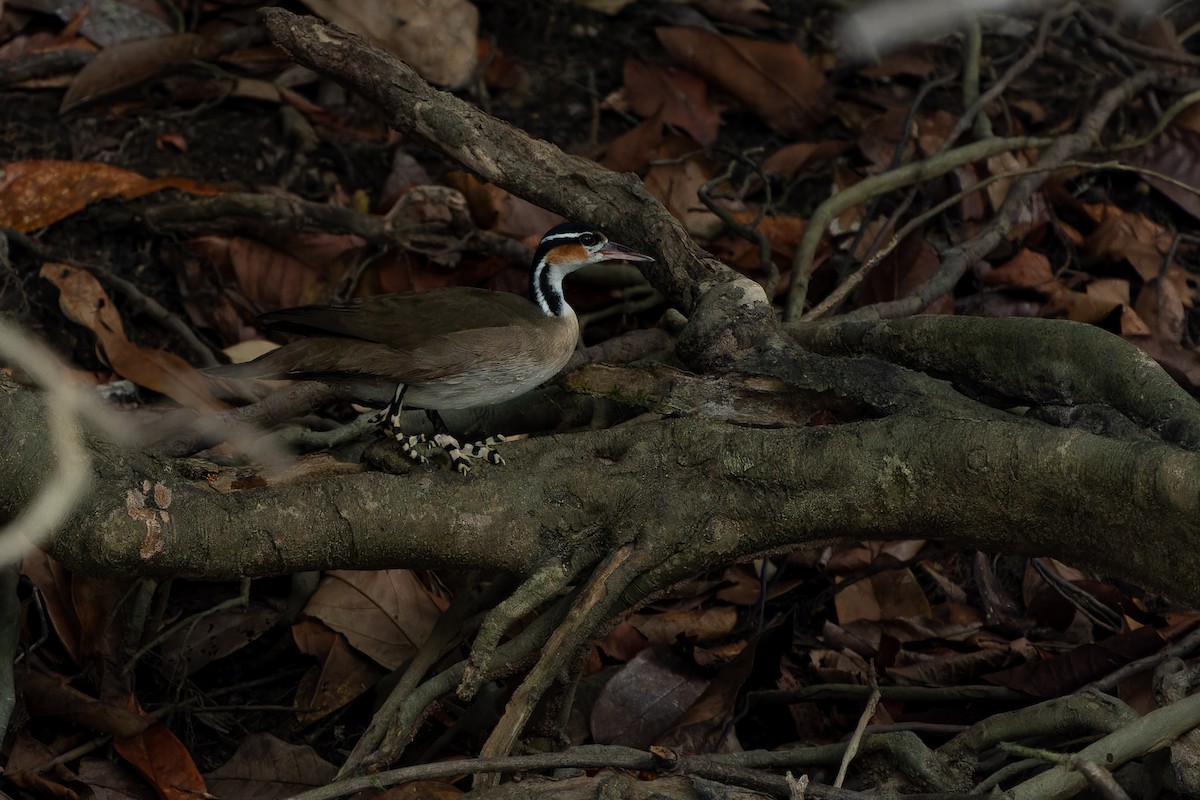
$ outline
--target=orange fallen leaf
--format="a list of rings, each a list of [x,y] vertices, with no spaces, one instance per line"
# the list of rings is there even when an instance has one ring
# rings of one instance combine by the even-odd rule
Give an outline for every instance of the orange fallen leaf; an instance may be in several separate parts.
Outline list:
[[[173,188],[199,195],[213,195],[221,193],[218,188],[185,178],[147,178],[129,170],[98,162],[31,160],[0,165],[0,224],[25,233],[51,225],[99,200],[111,197],[131,199],[166,188]]]
[[[63,264],[45,263],[39,274],[54,284],[60,290],[60,306],[68,318],[92,331],[98,339],[98,350],[115,372],[139,385],[165,395],[188,407],[207,412],[220,410],[228,406],[214,398],[209,390],[207,381],[193,366],[178,356],[162,349],[142,348],[127,339],[120,316],[112,302],[95,277],[86,271]]]
[[[208,796],[205,782],[184,744],[163,723],[154,723],[139,735],[113,739],[114,750],[146,779],[156,790],[163,800],[190,800]]]

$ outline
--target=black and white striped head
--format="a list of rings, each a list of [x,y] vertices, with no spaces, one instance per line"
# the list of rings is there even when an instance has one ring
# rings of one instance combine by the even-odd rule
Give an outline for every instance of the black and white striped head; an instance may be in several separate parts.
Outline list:
[[[568,222],[554,227],[543,236],[534,255],[531,279],[531,297],[546,314],[560,316],[570,311],[563,298],[562,283],[565,276],[589,264],[614,260],[637,261],[654,261],[650,257],[610,240],[593,226],[584,223]]]

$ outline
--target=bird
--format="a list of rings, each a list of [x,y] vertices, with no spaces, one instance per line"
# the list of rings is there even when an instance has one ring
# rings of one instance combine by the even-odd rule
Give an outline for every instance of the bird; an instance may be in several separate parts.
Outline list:
[[[493,446],[506,438],[499,434],[465,445],[452,436],[438,412],[496,404],[522,394],[555,376],[566,364],[577,346],[579,331],[577,316],[565,299],[562,287],[564,277],[587,265],[609,261],[649,262],[655,259],[607,238],[595,225],[569,221],[544,233],[532,258],[528,299],[515,294],[468,287],[445,287],[427,291],[365,297],[335,305],[311,305],[268,312],[258,318],[266,329],[303,335],[249,362],[209,368],[208,374],[224,378],[294,379],[325,382],[364,406],[384,406],[372,419],[400,443],[402,451],[420,464],[429,459],[417,450],[419,446],[440,447],[449,455],[452,470],[468,475],[471,458],[483,458],[494,465],[505,463]],[[436,432],[431,440],[422,434],[405,434],[400,427],[400,411],[405,405],[425,410]]]

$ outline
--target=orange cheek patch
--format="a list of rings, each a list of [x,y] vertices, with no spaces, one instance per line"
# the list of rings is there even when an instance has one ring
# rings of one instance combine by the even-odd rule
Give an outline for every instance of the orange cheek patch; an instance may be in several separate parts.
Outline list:
[[[578,244],[571,243],[558,246],[551,250],[546,257],[546,262],[550,264],[577,263],[588,259],[588,253],[584,247]]]

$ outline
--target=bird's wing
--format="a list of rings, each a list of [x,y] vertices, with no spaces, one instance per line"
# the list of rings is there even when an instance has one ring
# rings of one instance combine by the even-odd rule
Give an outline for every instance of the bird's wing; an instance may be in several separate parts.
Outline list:
[[[399,350],[417,349],[426,341],[460,331],[510,326],[536,320],[543,315],[533,303],[515,294],[462,287],[450,287],[429,291],[362,298],[337,306],[308,306],[271,312],[259,317],[268,329],[309,335],[346,337],[384,344]]]

